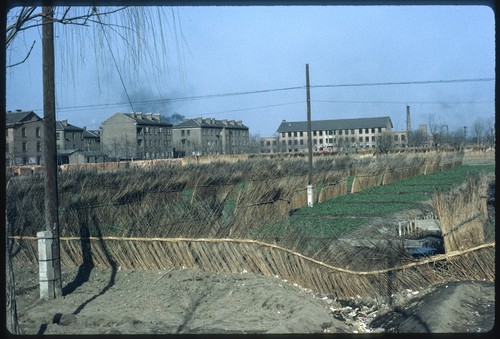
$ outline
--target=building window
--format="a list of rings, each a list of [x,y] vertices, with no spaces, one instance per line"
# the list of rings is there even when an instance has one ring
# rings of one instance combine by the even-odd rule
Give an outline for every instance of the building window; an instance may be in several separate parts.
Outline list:
[[[382,128],[380,126],[378,129],[379,134],[380,133],[382,132]]]
[[[40,138],[40,129],[38,126],[36,129],[36,137],[39,138]]]
[[[365,133],[368,134],[369,133],[369,129],[367,128],[365,128]]]
[[[394,135],[394,141],[396,141],[397,143],[398,139],[398,135]]]
[[[319,136],[322,136],[323,135],[323,131],[319,131]]]
[[[319,140],[320,145],[321,144],[323,144],[323,140],[321,137]]]
[[[375,136],[372,136],[372,142],[375,142],[376,140]]]
[[[25,138],[26,136],[26,128],[24,127],[21,129],[22,133],[22,137]]]
[[[344,131],[340,130],[339,130],[338,134],[340,135],[344,134],[342,132]]]
[[[299,135],[301,137],[303,137],[303,131],[301,131]]]
[[[302,139],[300,139],[300,145],[304,145],[304,140]]]
[[[187,130],[186,132],[187,136],[190,136],[190,130]]]
[[[403,133],[403,135],[401,135],[401,141],[406,141],[406,137]]]
[[[25,152],[27,151],[27,142],[23,142],[22,145],[22,151]]]
[[[369,138],[367,135],[365,138],[366,143],[367,142],[369,142]]]
[[[288,139],[288,145],[291,145],[292,144],[290,139],[289,141]]]
[[[290,132],[288,132],[288,137],[291,137],[292,135],[292,133]]]
[[[363,131],[363,129],[361,128],[359,128],[358,132],[360,135]]]
[[[41,143],[38,141],[36,145],[37,152],[41,152]]]
[[[375,133],[375,128],[372,128],[371,131],[373,133]]]
[[[286,134],[285,132],[282,132],[282,137],[284,138]]]
[[[184,137],[185,135],[185,130],[181,130],[181,136]]]
[[[354,129],[351,129],[351,134],[353,134],[354,136],[355,132]]]
[[[363,138],[361,137],[358,138],[359,143],[362,143]]]

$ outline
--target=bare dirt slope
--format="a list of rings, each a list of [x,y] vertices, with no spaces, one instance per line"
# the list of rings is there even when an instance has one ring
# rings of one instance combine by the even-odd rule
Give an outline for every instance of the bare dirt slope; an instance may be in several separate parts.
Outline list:
[[[489,332],[495,324],[495,291],[493,282],[458,282],[432,287],[423,291],[404,291],[389,298],[369,301],[363,300],[336,301],[277,278],[258,276],[250,273],[234,274],[212,273],[195,270],[161,270],[151,271],[94,269],[87,275],[79,275],[77,268],[63,269],[63,282],[64,298],[50,301],[40,301],[36,267],[15,265],[18,316],[22,334],[66,334],[190,334],[295,333],[423,332],[441,333]]]

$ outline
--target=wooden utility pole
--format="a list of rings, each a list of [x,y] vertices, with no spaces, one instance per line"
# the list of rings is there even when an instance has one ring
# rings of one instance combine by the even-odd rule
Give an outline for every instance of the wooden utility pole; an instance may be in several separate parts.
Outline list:
[[[307,126],[308,148],[308,183],[307,190],[308,206],[313,208],[313,191],[312,187],[313,183],[312,172],[312,160],[313,156],[312,149],[312,144],[311,121],[311,113],[310,94],[309,71],[309,64],[306,64],[306,85],[307,107]]]
[[[57,180],[56,130],[55,127],[55,72],[54,49],[53,18],[53,7],[45,5],[42,9],[42,50],[43,86],[44,131],[44,155],[45,177],[45,231],[51,231],[53,237],[51,258],[52,260],[53,273],[54,295],[48,298],[57,298],[62,296],[62,288],[60,259],[58,209]]]

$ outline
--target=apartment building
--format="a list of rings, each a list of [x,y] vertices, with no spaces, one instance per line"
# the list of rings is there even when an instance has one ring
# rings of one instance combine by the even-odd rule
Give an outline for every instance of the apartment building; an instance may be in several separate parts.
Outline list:
[[[27,111],[17,110],[13,112],[11,111],[6,112],[6,165],[39,165],[43,163],[42,154],[43,156],[43,137],[44,131],[43,120],[37,114],[32,111]]]
[[[249,142],[249,129],[241,121],[229,120],[225,119],[221,120],[217,120],[213,118],[200,118],[187,119],[173,127],[173,143],[175,151],[180,155],[197,155],[220,154],[239,154],[248,152]]]
[[[377,139],[382,133],[391,131],[393,127],[390,117],[376,117],[374,118],[340,119],[332,120],[323,120],[311,121],[311,134],[313,147],[313,151],[326,151],[356,149],[375,148],[377,145]],[[281,152],[307,152],[307,121],[291,122],[283,120],[278,129],[278,143]]]
[[[152,159],[167,158],[172,156],[172,124],[162,119],[160,114],[135,112],[131,113],[116,113],[102,123],[101,128],[101,135],[102,151],[106,153],[111,158],[124,160],[129,159]]]
[[[275,153],[280,151],[279,144],[279,138],[278,136],[275,136],[271,137],[261,137],[257,138],[258,148],[259,153]]]
[[[58,151],[67,150],[84,150],[84,141],[83,137],[84,129],[73,125],[67,122],[69,120],[63,120],[61,121],[56,121],[56,147]]]

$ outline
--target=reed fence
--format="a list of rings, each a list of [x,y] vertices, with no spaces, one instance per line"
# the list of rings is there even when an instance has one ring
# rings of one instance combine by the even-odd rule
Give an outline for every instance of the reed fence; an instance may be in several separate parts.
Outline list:
[[[205,271],[235,273],[250,272],[261,275],[278,277],[312,290],[341,299],[346,299],[358,296],[375,298],[406,289],[421,289],[431,284],[460,279],[489,280],[494,281],[495,277],[494,259],[495,255],[495,243],[485,244],[461,251],[455,251],[417,261],[403,263],[387,260],[387,267],[381,269],[366,271],[359,271],[330,265],[313,258],[277,245],[254,240],[242,239],[141,238],[97,237],[64,237],[60,239],[62,266],[74,267],[81,265],[86,258],[91,258],[91,266],[98,268],[115,268],[144,270],[167,269],[200,269]],[[37,264],[37,245],[35,237],[14,237],[14,262]],[[82,252],[82,248],[87,248],[91,256]]]

